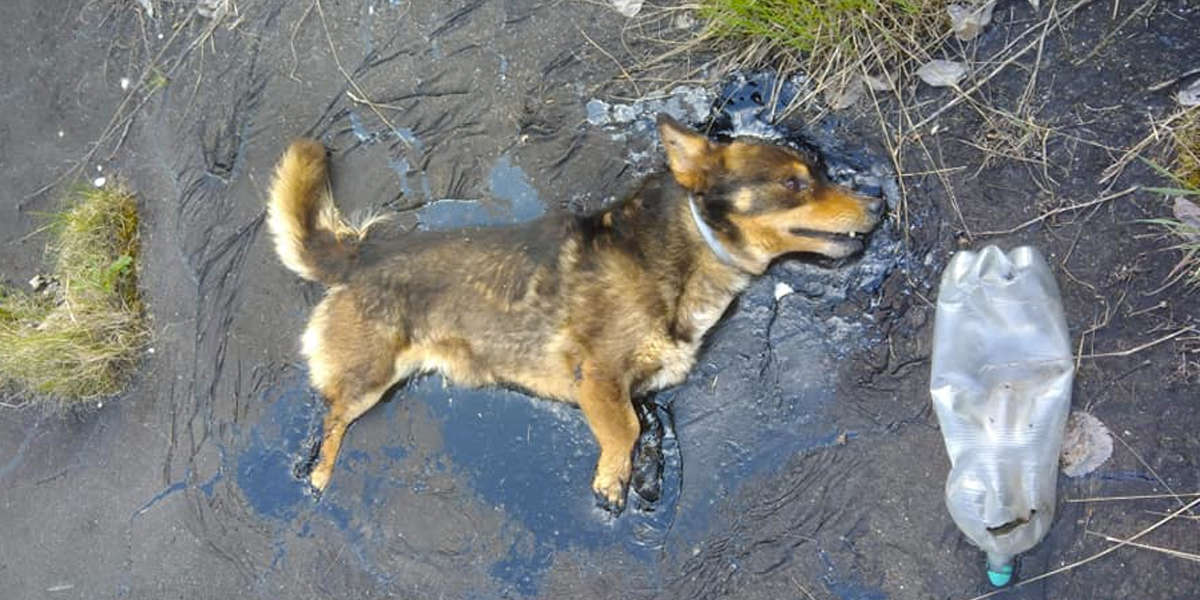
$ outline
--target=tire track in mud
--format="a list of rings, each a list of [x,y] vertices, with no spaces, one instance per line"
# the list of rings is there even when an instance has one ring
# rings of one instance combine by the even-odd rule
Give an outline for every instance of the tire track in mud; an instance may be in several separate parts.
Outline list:
[[[261,228],[265,214],[262,208],[248,220],[236,225],[228,221],[236,212],[229,184],[242,174],[242,157],[251,121],[266,81],[255,73],[256,60],[252,59],[242,80],[246,85],[238,93],[226,121],[212,135],[207,135],[207,121],[201,120],[196,126],[196,136],[202,140],[197,156],[193,153],[190,165],[180,167],[175,177],[181,189],[176,218],[176,233],[182,244],[181,251],[190,267],[188,275],[195,285],[195,338],[192,350],[191,372],[184,393],[187,409],[182,426],[189,437],[182,462],[190,468],[202,444],[209,439],[213,416],[213,400],[217,395],[224,374],[229,331],[238,307],[240,279],[249,250]],[[257,48],[250,52],[257,59]]]
[[[157,393],[169,401],[165,426],[170,430],[162,464],[164,489],[131,515],[128,527],[125,592],[133,591],[133,547],[139,521],[163,499],[179,494],[184,504],[182,523],[206,552],[232,568],[244,582],[255,582],[261,571],[255,558],[270,549],[265,542],[256,551],[229,540],[253,540],[244,531],[259,529],[260,539],[268,535],[236,500],[224,493],[225,449],[231,440],[229,423],[237,423],[241,399],[261,385],[262,366],[246,369],[239,350],[230,348],[230,334],[241,305],[247,261],[264,222],[265,210],[259,205],[248,207],[238,202],[247,172],[246,152],[271,74],[261,66],[261,43],[277,20],[284,3],[268,1],[242,14],[236,29],[224,29],[217,22],[192,25],[198,29],[207,28],[216,56],[205,59],[203,54],[185,58],[195,80],[195,88],[167,86],[142,125],[149,148],[158,148],[175,196],[164,216],[183,269],[166,277],[172,304],[189,308],[182,324],[191,331],[183,345],[173,349],[174,376]]]

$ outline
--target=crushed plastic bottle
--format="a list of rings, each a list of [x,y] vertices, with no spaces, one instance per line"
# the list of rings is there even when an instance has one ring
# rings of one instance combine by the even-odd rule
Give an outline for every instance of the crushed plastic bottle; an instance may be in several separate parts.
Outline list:
[[[953,257],[942,276],[937,304],[931,364],[931,395],[952,467],[945,486],[946,506],[959,529],[987,554],[988,576],[993,585],[1004,586],[1012,579],[1012,558],[1036,545],[1047,533],[1054,516],[1058,462],[1070,403],[1074,370],[1069,335],[1057,285],[1043,255],[1032,247],[1020,247],[1006,254],[992,245],[979,252],[962,251]]]

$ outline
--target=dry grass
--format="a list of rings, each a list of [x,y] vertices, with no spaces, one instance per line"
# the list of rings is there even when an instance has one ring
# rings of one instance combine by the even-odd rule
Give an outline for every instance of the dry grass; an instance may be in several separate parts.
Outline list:
[[[1171,127],[1165,127],[1162,133],[1171,140],[1173,157],[1170,170],[1151,165],[1173,183],[1171,188],[1149,188],[1174,199],[1175,218],[1152,219],[1147,222],[1163,227],[1177,242],[1171,247],[1181,253],[1180,259],[1169,274],[1165,287],[1181,281],[1192,287],[1200,287],[1200,227],[1194,214],[1189,221],[1181,218],[1180,206],[1200,206],[1200,109],[1194,109],[1182,114],[1182,118],[1176,120]]]
[[[121,186],[110,186],[79,191],[64,211],[52,218],[55,240],[49,248],[54,257],[53,284],[45,292],[29,294],[16,290],[0,290],[0,380],[28,392],[66,402],[119,392],[138,350],[150,339],[137,286],[137,262],[139,249],[138,216],[135,198]]]
[[[901,198],[897,213],[907,240],[907,191],[904,179],[904,147],[913,141],[933,164],[938,164],[912,124],[920,119],[909,90],[917,72],[952,35],[945,1],[937,0],[817,0],[802,2],[791,0],[701,0],[696,3],[643,11],[634,28],[655,33],[641,38],[664,51],[641,61],[635,68],[641,80],[668,88],[695,77],[718,77],[736,70],[766,68],[783,74],[804,73],[808,86],[786,106],[772,111],[771,120],[783,120],[799,109],[812,110],[809,119],[819,120],[826,110],[850,105],[865,99],[873,105],[890,159],[900,176]],[[682,77],[655,79],[653,74],[661,69],[671,73],[671,65],[682,59],[688,69]],[[881,106],[882,98],[894,94],[900,114]],[[932,171],[954,198],[944,169]],[[702,25],[698,31],[686,25],[694,14]],[[774,89],[766,104],[775,108],[779,89]]]
[[[1007,594],[1012,590],[1074,569],[1094,561],[1127,546],[1137,546],[1136,541],[1171,521],[1175,520],[1188,511],[1200,504],[1200,498],[1195,498],[1178,509],[1133,535],[1126,538],[1118,538],[1104,535],[1114,544],[1091,555],[1047,572],[1016,583],[1010,587],[996,590],[973,597],[971,600],[981,600],[1002,594]],[[1171,552],[1170,550],[1157,547],[1153,547],[1154,550]]]
[[[772,113],[772,119],[784,119],[802,107],[811,114],[809,119],[820,119],[827,110],[852,106],[860,98],[875,115],[891,162],[900,179],[900,201],[895,215],[908,238],[908,166],[920,163],[920,170],[935,175],[948,197],[957,225],[969,241],[976,236],[960,208],[955,188],[946,173],[952,170],[943,164],[938,118],[960,104],[976,112],[983,121],[981,131],[949,133],[958,142],[980,151],[979,169],[998,162],[1019,163],[1048,195],[1058,184],[1049,157],[1052,142],[1090,143],[1038,118],[1037,92],[1045,40],[1094,0],[1075,0],[1060,7],[1058,0],[1049,0],[1040,10],[1028,9],[1037,17],[1022,29],[1006,34],[1004,46],[985,57],[976,57],[973,42],[946,44],[953,36],[946,2],[923,0],[868,1],[864,0],[701,0],[692,4],[646,12],[636,29],[665,32],[644,38],[669,48],[636,67],[643,75],[666,67],[677,58],[685,58],[691,69],[684,77],[719,74],[739,69],[768,68],[786,74],[798,71],[805,73],[809,86],[786,107]],[[950,58],[966,64],[967,77],[947,89],[951,96],[922,101],[915,96],[918,68],[935,58]],[[1026,73],[1026,87],[1019,97],[1006,102],[988,97],[986,85],[998,75],[1015,69]],[[698,14],[703,24],[698,33],[677,23]],[[682,31],[688,39],[674,39],[673,31]],[[984,3],[979,0],[961,3],[976,7]]]
[[[863,77],[873,77],[881,86],[896,87],[901,75],[915,69],[914,62],[928,59],[927,50],[943,43],[949,32],[945,1],[937,0],[820,0],[808,2],[789,0],[704,0],[698,4],[698,14],[706,23],[702,33],[692,42],[703,47],[715,42],[726,50],[722,60],[728,68],[799,68],[811,78],[813,88],[810,95],[796,104],[802,104],[820,93],[831,99],[844,96],[850,87],[863,85]]]
[[[1200,109],[1192,109],[1185,115],[1181,124],[1169,131],[1174,143],[1176,157],[1173,166],[1173,172],[1187,188],[1194,190],[1200,190]]]

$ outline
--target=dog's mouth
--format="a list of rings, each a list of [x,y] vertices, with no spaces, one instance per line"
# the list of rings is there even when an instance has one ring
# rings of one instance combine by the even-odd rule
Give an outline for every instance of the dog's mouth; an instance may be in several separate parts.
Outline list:
[[[834,232],[817,230],[805,228],[790,228],[789,233],[796,236],[824,241],[828,243],[827,249],[819,252],[819,253],[832,258],[844,258],[862,251],[865,246],[866,233],[857,231],[843,232]]]
[[[818,239],[839,243],[856,244],[861,245],[867,233],[854,231],[846,232],[837,232],[823,231],[805,228],[792,228],[788,231],[793,235]]]

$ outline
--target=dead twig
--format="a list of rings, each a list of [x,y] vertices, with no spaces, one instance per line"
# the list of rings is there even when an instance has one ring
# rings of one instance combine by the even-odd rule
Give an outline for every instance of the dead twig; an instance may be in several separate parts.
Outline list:
[[[1180,515],[1177,519],[1184,519],[1191,520],[1200,521],[1200,515]],[[1164,516],[1170,513],[1159,511],[1144,510],[1145,513],[1157,516]]]
[[[1091,51],[1083,57],[1072,61],[1073,66],[1078,67],[1092,58],[1105,48],[1112,40],[1126,25],[1140,14],[1142,10],[1157,2],[1157,0],[1147,0],[1141,5],[1135,9],[1119,24],[1094,45]],[[1116,3],[1114,6],[1114,19],[1116,12]]]
[[[1151,131],[1137,143],[1131,147],[1116,161],[1102,172],[1101,177],[1097,182],[1101,184],[1112,182],[1123,173],[1124,169],[1150,145],[1161,139],[1161,132],[1166,130],[1167,126],[1179,119],[1189,114],[1190,108],[1184,108],[1175,113],[1158,123],[1154,123],[1151,116]]]
[[[1155,469],[1144,460],[1139,453],[1134,450],[1120,435],[1114,436],[1135,458],[1141,465],[1149,471],[1163,488],[1167,490],[1181,506],[1185,505],[1184,501],[1171,487],[1155,470]]]
[[[1079,357],[1091,359],[1100,358],[1129,356],[1175,338],[1183,334],[1195,330],[1190,326],[1186,326],[1172,333],[1154,340],[1126,350],[1092,354],[1082,355]]]
[[[303,13],[297,22],[293,25],[289,40],[289,46],[291,51],[293,62],[292,66],[288,74],[289,78],[297,82],[301,81],[295,75],[299,65],[299,61],[295,46],[295,40],[299,30],[310,14],[315,7],[316,1],[314,0]]]
[[[326,17],[320,0],[314,0],[322,25],[327,42],[336,66],[348,83],[357,93],[361,102],[367,105],[398,139],[411,151],[412,145],[404,136],[398,134],[398,130],[370,98],[343,66],[335,47],[327,23]]]
[[[1193,493],[1171,494],[1158,494],[1136,495],[1116,496],[1094,497],[1066,499],[1064,503],[1088,503],[1101,502],[1126,501],[1152,499],[1163,499],[1181,497],[1200,497],[1200,492]]]
[[[1172,78],[1153,85],[1147,88],[1146,91],[1151,92],[1155,92],[1160,91],[1176,83],[1181,80],[1196,74],[1200,74],[1200,67],[1197,67]]]
[[[795,586],[810,600],[817,600],[808,589],[807,589],[794,578],[789,576]]]
[[[81,159],[53,180],[22,198],[18,203],[18,209],[23,208],[28,201],[40,195],[76,174],[87,165],[108,140],[130,120],[154,95],[149,93],[143,94],[142,98],[135,102],[135,96],[139,93],[150,76],[157,68],[158,63],[161,58],[193,20],[197,13],[193,10],[181,24],[175,28],[171,35],[143,70],[137,79],[124,96],[100,135]],[[202,35],[192,41],[182,52],[180,57],[164,76],[169,77],[189,53],[219,24],[215,20]]]
[[[625,67],[610,53],[597,43],[580,28],[576,25],[576,29],[580,34],[585,39],[619,68],[625,78],[632,86],[636,95],[640,97],[641,93],[640,89],[636,82]]]
[[[1140,186],[1135,185],[1123,191],[1110,194],[1088,202],[1060,207],[1047,212],[1037,217],[1009,229],[1003,230],[980,232],[975,235],[981,236],[990,236],[1011,234],[1058,214],[1071,211],[1079,210],[1107,202],[1132,193],[1140,189]]]
[[[986,75],[974,83],[970,88],[953,98],[929,115],[910,128],[913,130],[918,130],[961,102],[965,98],[971,96],[998,74],[1009,66],[1019,58],[1039,45],[1043,36],[1040,36],[1001,62]],[[998,54],[998,56],[1014,46],[1027,36],[1040,28],[1044,29],[1043,34],[1047,33],[1044,21],[1040,21],[1013,38]],[[1095,0],[1080,0],[1061,13],[1052,13],[1047,19],[1061,20],[1069,17],[1079,9]]]
[[[1000,589],[974,597],[970,600],[981,600],[1005,593],[1013,589],[1033,583],[1076,568],[1099,559],[1131,543],[1152,532],[1200,503],[1200,496],[1180,509],[1163,518],[1129,538],[1120,540],[1112,546],[1083,559],[1071,563],[1043,574],[1019,582],[1009,587]]]
[[[1195,562],[1200,562],[1200,554],[1193,553],[1150,545],[1137,542],[1126,541],[1101,533],[1089,530],[1085,530],[1085,534],[1096,536],[1111,542],[1122,542],[1127,545],[1135,547],[1154,551]]]

